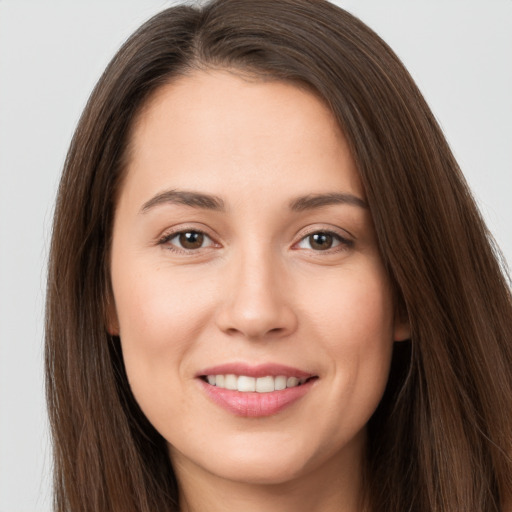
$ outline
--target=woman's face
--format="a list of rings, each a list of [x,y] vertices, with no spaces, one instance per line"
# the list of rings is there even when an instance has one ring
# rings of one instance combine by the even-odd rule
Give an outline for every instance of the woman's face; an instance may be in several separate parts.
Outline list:
[[[366,424],[381,398],[387,380],[393,341],[407,337],[407,326],[396,321],[390,285],[378,252],[376,237],[365,195],[345,140],[328,109],[313,95],[290,84],[246,79],[226,71],[195,72],[161,88],[142,112],[134,127],[130,159],[115,214],[111,260],[111,270],[115,312],[111,312],[110,330],[120,335],[126,371],[133,394],[148,419],[167,441],[176,471],[207,472],[221,478],[254,483],[286,482],[312,471],[330,471],[336,467],[354,467],[362,457]]]

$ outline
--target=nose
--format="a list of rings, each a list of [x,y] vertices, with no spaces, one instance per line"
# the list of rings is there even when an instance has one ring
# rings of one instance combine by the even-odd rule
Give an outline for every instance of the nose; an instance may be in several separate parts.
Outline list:
[[[229,264],[230,270],[223,284],[223,300],[217,311],[216,320],[218,328],[227,334],[234,336],[239,335],[251,340],[274,339],[290,335],[297,327],[298,319],[290,299],[291,290],[283,269],[272,257],[254,254],[241,258],[234,264]]]

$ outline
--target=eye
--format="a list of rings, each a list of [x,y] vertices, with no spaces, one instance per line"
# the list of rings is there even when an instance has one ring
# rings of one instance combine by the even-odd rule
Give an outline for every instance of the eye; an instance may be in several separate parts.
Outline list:
[[[215,244],[212,240],[206,233],[196,230],[184,230],[179,232],[175,232],[165,236],[159,241],[160,244],[169,246],[169,249],[177,251],[193,251],[195,250],[213,246]]]
[[[346,247],[350,247],[353,245],[353,241],[348,240],[333,232],[329,231],[318,231],[309,234],[300,240],[297,246],[302,249],[310,249],[316,251],[326,251],[337,247],[341,246]]]

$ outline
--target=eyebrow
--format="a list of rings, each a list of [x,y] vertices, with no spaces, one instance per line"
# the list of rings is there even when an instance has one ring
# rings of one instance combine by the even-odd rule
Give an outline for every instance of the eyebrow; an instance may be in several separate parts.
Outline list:
[[[158,205],[167,204],[180,204],[196,208],[218,211],[225,211],[224,201],[219,197],[211,195],[188,191],[168,190],[156,195],[145,203],[142,207],[140,212],[145,213]]]
[[[344,204],[355,206],[365,209],[369,208],[367,203],[362,199],[354,195],[347,193],[327,193],[323,194],[311,194],[297,198],[291,201],[289,206],[292,211],[299,212],[307,210],[311,210],[331,205]]]
[[[212,195],[189,191],[171,190],[167,190],[156,195],[143,204],[140,213],[145,213],[157,206],[165,204],[180,204],[195,208],[224,212],[225,210],[225,203],[220,197]],[[341,204],[345,204],[359,207],[364,209],[368,209],[368,204],[362,199],[354,195],[347,193],[325,193],[323,194],[311,194],[296,198],[289,203],[290,211],[299,212],[317,209],[326,206]]]

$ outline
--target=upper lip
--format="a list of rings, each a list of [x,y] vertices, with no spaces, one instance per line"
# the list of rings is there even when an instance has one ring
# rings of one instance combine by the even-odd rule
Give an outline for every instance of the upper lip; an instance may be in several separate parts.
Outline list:
[[[312,373],[285,365],[273,363],[268,363],[253,365],[242,362],[234,362],[214,366],[203,369],[196,374],[196,377],[201,377],[209,375],[225,375],[229,374],[249,376],[254,378],[269,376],[275,377],[280,376],[304,378],[308,378],[314,376]]]

